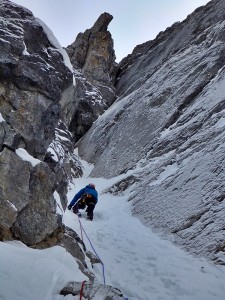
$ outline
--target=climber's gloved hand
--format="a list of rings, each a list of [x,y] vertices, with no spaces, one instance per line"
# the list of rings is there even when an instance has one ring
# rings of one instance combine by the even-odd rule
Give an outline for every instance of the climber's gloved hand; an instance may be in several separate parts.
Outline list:
[[[71,210],[72,206],[70,205],[68,205],[68,210]]]

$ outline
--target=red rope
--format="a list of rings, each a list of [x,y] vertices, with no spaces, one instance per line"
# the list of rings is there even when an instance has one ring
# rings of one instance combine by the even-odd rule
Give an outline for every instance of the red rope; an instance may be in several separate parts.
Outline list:
[[[86,281],[83,281],[82,284],[80,292],[80,300],[82,300],[83,292],[84,286]]]

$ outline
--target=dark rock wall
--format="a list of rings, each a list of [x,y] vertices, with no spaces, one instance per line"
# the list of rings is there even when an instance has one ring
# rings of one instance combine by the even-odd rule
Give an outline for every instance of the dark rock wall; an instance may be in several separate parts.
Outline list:
[[[66,52],[55,43],[48,30],[43,23],[34,17],[30,11],[11,2],[0,0],[0,7],[0,127],[0,239],[18,238],[27,245],[37,244],[52,234],[63,230],[61,216],[56,211],[57,205],[53,193],[60,185],[64,187],[58,192],[65,201],[67,181],[63,183],[63,168],[58,166],[57,173],[46,162],[45,157],[49,146],[53,141],[61,112],[60,102],[63,97],[63,92],[73,85],[73,75],[65,62]],[[19,147],[23,149],[26,158],[21,157],[18,151]],[[36,164],[31,163],[35,160]]]

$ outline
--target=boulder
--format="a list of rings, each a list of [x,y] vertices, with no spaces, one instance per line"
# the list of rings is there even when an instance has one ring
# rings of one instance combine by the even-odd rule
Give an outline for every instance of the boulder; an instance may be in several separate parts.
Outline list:
[[[60,294],[65,296],[70,294],[74,296],[80,295],[82,289],[82,297],[85,299],[90,299],[94,297],[99,300],[120,300],[124,299],[123,295],[120,290],[111,286],[107,285],[103,285],[98,283],[94,281],[89,281],[91,282],[68,282],[64,288],[60,291]]]
[[[0,176],[1,180],[0,189],[0,231],[2,231],[2,238],[11,236],[10,229],[16,220],[19,214],[26,206],[29,202],[30,195],[29,191],[29,187],[30,175],[31,166],[23,161],[12,151],[6,148],[0,153]]]

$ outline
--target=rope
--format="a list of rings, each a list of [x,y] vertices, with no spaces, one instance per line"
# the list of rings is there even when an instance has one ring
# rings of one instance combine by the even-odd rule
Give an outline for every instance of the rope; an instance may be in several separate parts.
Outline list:
[[[91,241],[83,227],[80,220],[79,216],[78,215],[79,224],[80,222],[81,233],[81,235],[83,231],[90,244],[92,249],[97,257],[99,259],[102,266],[103,275],[103,279],[104,285],[106,285],[105,276],[105,269],[104,264],[97,253]],[[82,236],[82,240],[83,242],[83,238]]]
[[[84,286],[86,281],[83,281],[82,284],[80,292],[80,300],[82,300],[83,292]]]
[[[83,229],[80,219],[79,215],[78,218],[80,225],[81,237],[83,243],[83,234],[82,229]]]
[[[83,231],[90,244],[92,249],[97,257],[99,259],[102,266],[103,274],[103,279],[104,285],[106,285],[105,276],[105,269],[104,264],[97,253],[91,241],[83,227],[80,220],[80,219],[79,215],[78,218],[80,226],[81,236],[83,242]],[[82,300],[82,296],[84,285],[86,281],[84,281],[83,280],[82,285],[80,293],[80,300]],[[128,300],[128,298],[124,298],[124,300]]]

